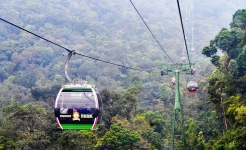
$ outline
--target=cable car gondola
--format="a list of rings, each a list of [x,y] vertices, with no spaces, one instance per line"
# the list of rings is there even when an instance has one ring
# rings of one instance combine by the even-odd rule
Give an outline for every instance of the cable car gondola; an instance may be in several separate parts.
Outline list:
[[[174,78],[173,76],[172,81],[172,86],[176,86],[175,76]]]
[[[181,57],[181,61],[184,62],[186,61],[186,57]]]
[[[57,96],[55,103],[55,113],[56,121],[60,129],[65,130],[63,129],[74,130],[94,130],[98,128],[98,124],[100,123],[100,109],[101,105],[100,98],[100,94],[94,89],[92,85],[88,85],[85,81],[82,81],[82,83],[73,84],[69,85],[64,85],[60,90]]]
[[[187,85],[188,92],[191,93],[196,93],[198,88],[198,84],[194,81],[190,81]]]
[[[65,68],[65,74],[70,83],[63,86],[58,93],[55,102],[54,107],[54,111],[56,120],[58,127],[59,130],[96,130],[98,127],[100,122],[101,114],[102,102],[100,96],[100,95],[96,90],[95,86],[88,84],[87,85],[87,81],[72,81],[69,77],[67,73],[67,69],[69,61],[71,57],[71,56],[75,54],[75,51],[71,51],[70,53],[69,51],[68,57]]]

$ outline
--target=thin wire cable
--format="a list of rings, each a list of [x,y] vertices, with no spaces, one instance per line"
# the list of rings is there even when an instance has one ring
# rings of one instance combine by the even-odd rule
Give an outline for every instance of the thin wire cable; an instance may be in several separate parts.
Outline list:
[[[116,4],[111,0],[110,0],[112,4],[111,5],[115,7],[122,15],[124,15],[121,11],[117,6],[117,4]]]
[[[38,35],[23,28],[17,25],[5,20],[1,18],[0,19],[1,20],[20,29],[31,34],[40,38],[57,46],[62,48],[66,50],[70,53],[72,53],[72,50],[69,50],[69,49],[62,46],[56,43],[49,40]],[[140,69],[135,68],[131,67],[129,67],[122,65],[118,64],[103,60],[89,56],[75,52],[75,54],[85,57],[95,60],[99,61],[113,65],[126,68],[139,71],[143,71],[148,72],[150,73],[151,71]]]
[[[163,51],[170,60],[175,64],[175,63],[166,52],[162,46],[161,46],[159,42],[154,35],[150,29],[147,24],[144,20],[139,12],[131,0],[130,1],[131,3],[134,8],[144,23],[145,25],[148,29],[151,34],[158,44]]]
[[[193,52],[192,61],[194,64],[194,51],[195,53],[194,44],[194,28],[193,13],[193,0],[191,0],[191,7],[190,5],[191,13],[191,32],[192,30],[191,39],[191,51]]]
[[[118,64],[103,60],[91,57],[92,56],[89,56],[75,52],[75,54],[85,57],[99,61],[113,65],[121,67],[123,67],[134,70],[143,71],[149,72],[149,71],[141,69],[140,69],[129,67],[122,65]]]
[[[10,22],[1,18],[0,19],[1,20],[16,27],[29,33],[40,38],[53,44],[66,50],[69,52],[73,52],[72,51],[62,46],[51,41],[40,36],[25,29]]]
[[[191,70],[191,65],[190,61],[189,54],[187,46],[187,42],[186,41],[184,29],[183,24],[181,12],[179,2],[179,0],[177,0],[177,2],[179,13],[181,23],[183,35],[184,40],[187,54],[188,59],[190,68]]]
[[[188,27],[188,22],[189,18],[187,14],[188,14],[188,8],[186,7],[188,7],[186,2],[184,2],[185,4],[185,14],[184,12],[185,20],[185,26]],[[181,62],[182,60],[182,56],[184,59],[184,56],[186,60],[185,54],[186,56],[185,51],[186,53],[185,45],[184,45],[182,53]],[[186,36],[186,38],[187,38],[187,37]]]

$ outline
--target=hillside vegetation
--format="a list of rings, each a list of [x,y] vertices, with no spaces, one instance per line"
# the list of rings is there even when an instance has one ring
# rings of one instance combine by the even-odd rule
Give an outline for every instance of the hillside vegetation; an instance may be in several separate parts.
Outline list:
[[[0,17],[38,35],[67,48],[88,56],[126,66],[141,69],[146,71],[138,71],[105,63],[77,55],[72,56],[69,66],[69,76],[73,79],[82,79],[98,86],[103,102],[103,119],[97,131],[67,131],[57,132],[53,108],[55,97],[62,85],[68,83],[65,77],[64,68],[67,55],[67,51],[0,20],[0,109],[0,149],[91,149],[113,149],[117,150],[134,149],[156,149],[165,150],[170,149],[171,135],[171,120],[172,116],[175,90],[171,83],[172,74],[161,77],[159,66],[164,63],[172,63],[150,34],[147,28],[129,1],[111,0],[85,0],[81,1],[59,0],[1,0],[0,5]],[[195,52],[190,52],[192,62],[196,63],[196,76],[192,78],[199,83],[199,90],[197,94],[187,94],[186,85],[190,77],[181,74],[180,79],[181,99],[184,111],[185,130],[187,149],[245,149],[245,115],[246,111],[245,78],[246,67],[245,44],[246,40],[245,33],[246,16],[245,9],[237,10],[242,7],[243,1],[229,2],[222,0],[215,1],[209,0],[209,2],[193,2],[194,44]],[[183,37],[176,3],[167,0],[157,1],[138,0],[134,3],[153,33],[169,56],[176,62],[180,63],[181,57],[185,54]],[[180,3],[184,18],[189,15],[185,1]],[[190,24],[185,24],[185,32],[190,37]],[[191,39],[187,39],[189,50],[191,49]]]

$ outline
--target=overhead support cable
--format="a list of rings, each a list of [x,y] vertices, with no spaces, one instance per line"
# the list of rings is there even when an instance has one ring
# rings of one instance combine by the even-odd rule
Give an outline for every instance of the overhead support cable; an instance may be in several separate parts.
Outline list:
[[[129,67],[122,65],[118,64],[103,60],[99,59],[89,56],[75,52],[76,54],[81,56],[85,57],[99,61],[113,65],[126,68],[139,71],[144,71],[149,72],[151,71],[140,69]]]
[[[117,66],[127,68],[132,70],[141,71],[150,72],[148,73],[152,72],[147,70],[135,68],[131,67],[129,67],[122,65],[114,63],[104,60],[103,60],[89,56],[76,52],[73,50],[71,50],[58,44],[47,39],[36,34],[21,27],[15,24],[1,18],[0,19],[1,20],[20,29],[31,34],[44,40],[57,46],[66,50],[70,53],[72,53],[73,51],[73,53],[81,56],[86,57],[90,59],[97,60],[95,61],[100,61],[106,63]]]
[[[123,14],[119,8],[117,7],[117,3],[116,5],[112,0],[110,0],[112,4],[111,5],[115,7],[121,14]]]
[[[191,37],[191,51],[194,53],[195,52],[194,43],[194,28],[193,13],[193,0],[191,0],[191,9],[190,7],[191,11],[191,32],[192,30]],[[194,54],[192,56],[192,62],[194,62]]]
[[[186,49],[188,59],[190,68],[191,70],[191,62],[190,61],[188,49],[186,40],[186,36],[184,30],[183,21],[182,20],[182,16],[179,3],[179,0],[177,0],[177,2],[179,13],[181,25],[182,29],[183,35],[184,40]]]
[[[171,61],[175,64],[175,63],[166,52],[159,42],[150,29],[147,24],[144,20],[139,12],[131,0],[130,1],[131,3],[134,8],[144,23],[145,25],[148,29],[151,34],[162,50]]]
[[[68,51],[68,52],[72,52],[72,51],[58,44],[51,41],[36,34],[25,29],[10,22],[1,18],[0,19],[1,20],[7,23],[20,29],[31,34],[40,38],[55,45],[64,49]]]

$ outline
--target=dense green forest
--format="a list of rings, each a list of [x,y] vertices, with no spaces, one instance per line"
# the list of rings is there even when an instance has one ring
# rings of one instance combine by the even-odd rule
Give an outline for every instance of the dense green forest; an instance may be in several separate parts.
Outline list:
[[[175,92],[171,82],[172,74],[168,76],[161,76],[159,66],[164,63],[172,63],[158,45],[129,1],[111,0],[76,0],[72,1],[66,0],[0,0],[0,17],[56,43],[85,55],[126,66],[145,70],[147,71],[138,71],[112,65],[76,55],[72,57],[69,66],[69,74],[71,78],[87,80],[90,84],[96,84],[103,100],[103,119],[97,131],[57,131],[53,107],[56,95],[63,84],[69,83],[65,78],[64,69],[67,51],[19,29],[5,22],[0,21],[0,115],[0,149],[51,149],[102,150],[149,149],[168,150],[171,146],[171,122]],[[196,75],[192,78],[200,85],[197,94],[187,94],[186,85],[190,77],[183,74],[180,75],[180,83],[181,99],[184,112],[185,135],[187,149],[194,150],[212,149],[216,150],[245,149],[246,134],[245,130],[246,120],[246,55],[246,12],[243,0],[239,0],[234,2],[221,0],[214,1],[210,0],[202,2],[194,1],[191,9],[191,0],[180,1],[184,24],[189,50],[194,47],[196,51],[190,53],[191,61],[195,63]],[[143,0],[133,1],[153,33],[169,56],[176,62],[180,62],[182,56],[186,56],[176,1],[156,0],[149,1]],[[194,28],[193,43],[190,37],[192,24]]]
[[[232,21],[230,24],[230,29],[224,28],[221,29],[214,39],[210,41],[210,44],[203,49],[202,53],[208,57],[211,57],[211,62],[216,68],[210,76],[208,80],[208,85],[207,85],[209,96],[208,103],[211,103],[214,107],[213,113],[217,116],[217,122],[214,127],[218,130],[213,132],[218,135],[215,139],[209,141],[209,143],[213,143],[215,148],[220,149],[245,149],[246,147],[245,143],[246,135],[245,131],[246,115],[246,92],[245,86],[246,82],[245,77],[245,65],[246,59],[245,55],[246,45],[245,46],[246,40],[245,28],[246,26],[246,9],[239,9],[233,16]],[[216,54],[219,49],[224,53],[220,56]],[[223,134],[219,133],[223,132]]]

